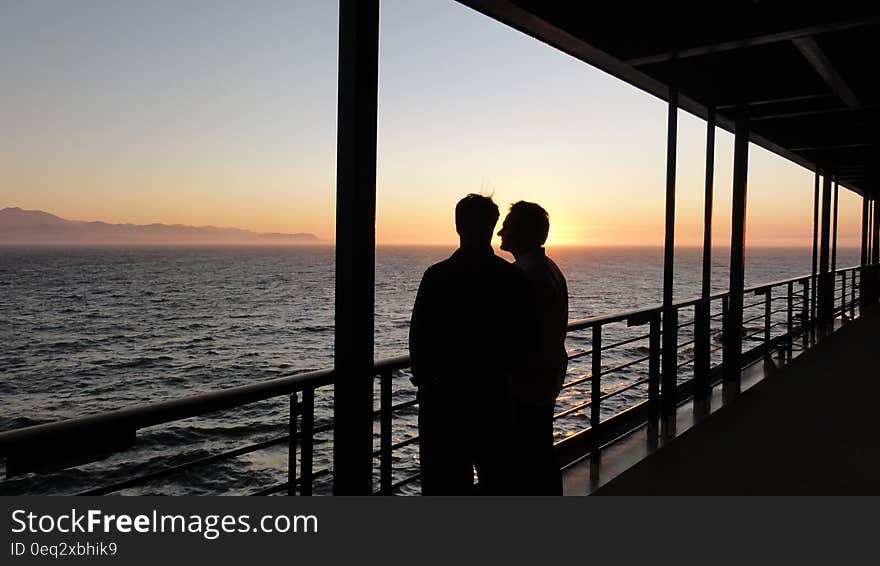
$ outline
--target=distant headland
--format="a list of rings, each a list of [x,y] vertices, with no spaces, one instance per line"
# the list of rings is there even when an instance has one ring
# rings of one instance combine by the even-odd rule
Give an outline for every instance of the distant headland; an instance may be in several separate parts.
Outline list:
[[[225,227],[154,224],[143,225],[67,220],[43,211],[25,210],[15,207],[0,208],[0,245],[156,245],[295,245],[318,244],[322,241],[312,233],[260,233],[252,231]]]

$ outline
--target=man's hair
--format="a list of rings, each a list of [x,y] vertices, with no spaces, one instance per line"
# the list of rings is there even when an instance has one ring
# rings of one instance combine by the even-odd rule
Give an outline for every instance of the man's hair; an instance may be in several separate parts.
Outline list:
[[[518,231],[520,231],[523,239],[532,244],[538,246],[542,246],[546,241],[549,230],[549,215],[545,209],[536,203],[520,201],[511,205],[509,214],[515,218]]]
[[[500,215],[498,207],[490,197],[480,195],[472,193],[461,199],[457,204],[455,210],[455,221],[457,234],[467,238],[486,238],[490,240],[496,224]]]

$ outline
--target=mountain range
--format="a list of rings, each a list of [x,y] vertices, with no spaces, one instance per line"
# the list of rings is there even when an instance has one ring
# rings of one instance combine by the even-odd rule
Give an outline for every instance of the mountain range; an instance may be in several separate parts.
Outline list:
[[[287,245],[320,243],[319,239],[312,233],[262,233],[234,228],[221,228],[210,226],[198,226],[155,224],[142,225],[68,220],[43,211],[25,210],[15,207],[0,209],[0,245],[7,244],[99,245],[200,244],[206,245],[217,244],[258,244]]]

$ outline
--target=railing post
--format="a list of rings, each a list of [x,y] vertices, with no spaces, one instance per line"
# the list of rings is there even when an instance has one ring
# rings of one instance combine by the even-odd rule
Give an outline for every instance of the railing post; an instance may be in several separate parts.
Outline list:
[[[810,319],[810,284],[811,278],[806,278],[801,283],[803,288],[802,293],[801,330],[803,349],[805,350],[809,348],[809,329],[811,325]]]
[[[384,371],[380,377],[380,489],[382,494],[390,495],[392,475],[392,464],[391,460],[392,452],[392,375],[390,371]]]
[[[677,332],[678,320],[678,310],[673,306],[663,310],[662,357],[661,410],[662,415],[661,430],[664,436],[670,437],[675,435],[676,425],[677,393],[677,376],[678,342]]]
[[[661,316],[659,311],[652,316],[650,321],[649,332],[649,361],[648,365],[649,377],[648,387],[649,417],[649,431],[653,433],[657,432],[659,420],[660,408],[660,370],[661,348]]]
[[[591,345],[592,349],[591,360],[591,387],[590,422],[593,433],[593,446],[591,452],[591,456],[594,460],[598,458],[601,441],[601,381],[602,367],[601,363],[602,357],[601,353],[602,345],[602,330],[601,325],[592,326],[592,341]]]
[[[298,431],[297,423],[299,408],[299,393],[293,393],[289,399],[289,430],[288,453],[288,484],[287,495],[292,496],[296,495],[296,482],[297,478],[296,469],[296,462]]]
[[[710,362],[710,301],[705,298],[695,305],[695,343],[694,354],[695,358],[694,365],[694,399],[706,399],[710,393],[710,381],[709,376],[711,363]]]
[[[302,413],[302,435],[300,461],[301,478],[300,495],[305,496],[311,496],[313,489],[313,458],[314,436],[314,418],[315,392],[313,388],[308,388],[303,391]]]
[[[851,297],[849,308],[850,306],[850,318],[855,319],[856,290],[856,269],[852,269],[850,273],[851,277],[851,283],[850,287]]]
[[[723,370],[724,388],[727,398],[737,395],[740,389],[742,358],[742,341],[745,256],[745,234],[748,166],[749,134],[748,119],[742,114],[737,118],[735,129],[732,205],[729,292],[729,308],[725,323],[723,355]]]
[[[338,74],[336,254],[334,428],[333,461],[334,495],[368,495],[372,493],[373,439],[373,388],[374,326],[377,106],[379,30],[379,0],[339,0],[339,55]]]
[[[765,292],[764,315],[764,334],[763,341],[764,339],[765,358],[769,358],[771,354],[770,342],[771,328],[772,295],[772,289],[768,287]]]

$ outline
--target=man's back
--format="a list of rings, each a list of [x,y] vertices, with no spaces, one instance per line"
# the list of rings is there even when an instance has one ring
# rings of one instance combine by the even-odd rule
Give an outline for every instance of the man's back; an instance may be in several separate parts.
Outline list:
[[[499,257],[488,247],[477,249],[461,248],[446,260],[432,266],[425,272],[414,307],[410,332],[410,349],[413,360],[413,375],[418,384],[432,383],[459,389],[463,393],[487,393],[503,384],[529,336],[529,321],[515,314],[515,306],[529,300],[527,282],[517,269]]]

